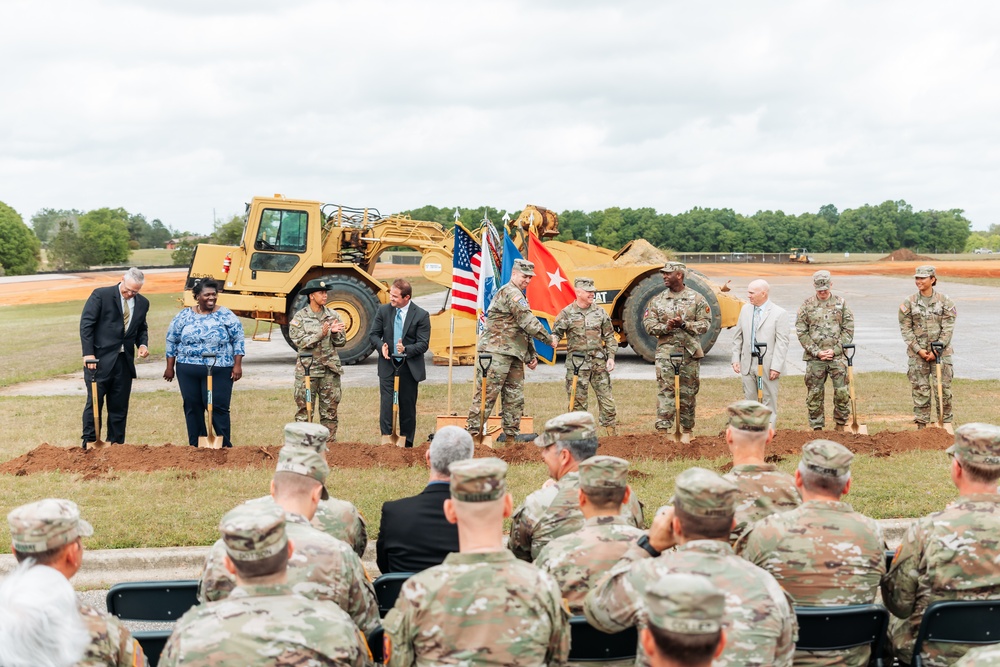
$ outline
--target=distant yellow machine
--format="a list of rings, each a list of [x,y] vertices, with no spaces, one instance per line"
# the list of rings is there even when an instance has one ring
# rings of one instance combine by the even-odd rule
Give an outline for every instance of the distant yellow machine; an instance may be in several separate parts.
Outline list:
[[[335,309],[346,324],[347,345],[339,350],[342,363],[353,364],[366,358],[374,349],[367,337],[378,306],[388,302],[388,285],[372,276],[379,256],[389,248],[408,247],[421,253],[420,271],[428,279],[446,288],[451,287],[453,232],[434,222],[414,220],[406,216],[383,216],[375,209],[345,207],[316,201],[292,199],[279,195],[253,198],[246,207],[244,233],[238,246],[198,244],[185,284],[185,305],[195,304],[190,289],[198,278],[214,278],[224,284],[217,301],[239,316],[257,320],[253,338],[269,340],[272,328],[278,325],[288,341],[288,321],[308,300],[298,293],[309,279],[324,279],[331,285],[328,306]],[[656,340],[644,332],[641,321],[648,302],[665,288],[659,272],[664,256],[643,240],[632,241],[617,252],[580,242],[547,240],[544,245],[559,262],[570,280],[583,274],[594,279],[597,290],[596,300],[611,316],[621,345],[629,345],[649,363],[654,359]],[[475,346],[475,323],[469,318],[455,317],[454,347],[449,349],[450,311],[432,314],[431,350],[436,364],[447,364],[450,353],[458,365],[472,365]],[[700,341],[706,353],[714,344],[721,329],[736,325],[742,301],[710,282],[703,274],[690,269],[685,283],[706,297],[712,312],[712,326]],[[554,212],[530,204],[508,228],[521,249],[528,230],[546,240],[558,235],[558,218]]]
[[[796,263],[814,263],[814,258],[809,256],[806,248],[791,248],[788,261]]]

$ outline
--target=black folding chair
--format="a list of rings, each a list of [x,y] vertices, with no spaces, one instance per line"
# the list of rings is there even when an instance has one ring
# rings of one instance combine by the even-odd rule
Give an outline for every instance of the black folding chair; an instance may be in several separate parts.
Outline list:
[[[379,608],[380,617],[384,617],[393,607],[404,582],[414,574],[407,572],[398,572],[380,575],[373,583],[374,588]]]
[[[928,642],[979,645],[1000,643],[1000,599],[992,600],[949,600],[933,602],[925,611],[918,632],[913,651],[912,667],[921,667],[924,663],[921,655],[924,645]]]
[[[154,630],[152,631],[137,631],[132,633],[133,638],[138,642],[147,658],[150,667],[157,667],[162,652],[172,632],[171,630]]]
[[[378,626],[369,632],[366,638],[374,663],[384,663],[384,645],[383,640],[384,634],[384,630],[382,626]]]
[[[154,581],[116,583],[108,592],[106,602],[108,612],[117,617],[125,620],[170,622],[175,621],[192,607],[198,604],[198,580],[175,580],[173,581]]]
[[[796,649],[806,651],[831,651],[848,649],[871,644],[873,661],[876,667],[883,667],[882,649],[889,622],[889,611],[882,606],[874,604],[824,607],[795,607],[799,631]]]
[[[572,662],[603,662],[623,660],[635,660],[638,642],[638,633],[634,626],[617,633],[611,634],[605,633],[590,625],[585,616],[574,616],[570,618],[571,644],[569,659]]]

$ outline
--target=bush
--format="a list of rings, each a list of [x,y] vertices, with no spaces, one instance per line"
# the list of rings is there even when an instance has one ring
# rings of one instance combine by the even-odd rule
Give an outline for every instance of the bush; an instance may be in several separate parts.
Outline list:
[[[37,270],[40,259],[40,241],[15,210],[0,201],[0,266],[4,267],[5,275],[25,275],[34,274]]]

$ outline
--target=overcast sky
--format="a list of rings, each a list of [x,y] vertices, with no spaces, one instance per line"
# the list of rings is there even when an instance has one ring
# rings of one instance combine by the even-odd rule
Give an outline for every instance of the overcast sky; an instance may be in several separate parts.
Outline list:
[[[391,212],[427,205],[521,207],[528,202],[558,210],[646,206],[674,214],[695,206],[728,207],[747,215],[766,208],[799,214],[833,202],[839,209],[903,198],[917,210],[963,208],[977,229],[1000,221],[1000,3],[994,1],[710,2],[560,0],[513,1],[105,0],[4,0],[0,5],[0,198],[28,220],[40,208],[124,207],[175,228],[208,232],[214,219],[239,214],[250,197],[275,193]]]

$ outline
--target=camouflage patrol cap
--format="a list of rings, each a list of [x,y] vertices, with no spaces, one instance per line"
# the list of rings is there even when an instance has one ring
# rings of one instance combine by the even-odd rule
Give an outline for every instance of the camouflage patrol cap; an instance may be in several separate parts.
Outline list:
[[[581,488],[588,489],[615,488],[625,488],[627,484],[627,475],[629,467],[629,461],[617,457],[598,455],[584,460],[579,463],[579,476]]]
[[[240,505],[224,515],[219,526],[226,552],[233,561],[247,562],[265,560],[287,548],[288,541],[286,535],[284,510],[276,504],[272,505],[254,503]]]
[[[515,259],[513,265],[513,270],[517,271],[528,276],[533,276],[535,275],[533,263],[527,260],[521,259]]]
[[[88,522],[82,519],[77,504],[69,500],[49,498],[15,508],[7,516],[13,549],[22,554],[32,554],[44,552],[61,547],[74,541],[80,537],[88,537],[93,535],[93,528]]]
[[[732,516],[735,511],[736,498],[738,491],[736,486],[713,471],[698,467],[694,467],[686,470],[676,477],[673,503],[681,507],[688,514],[705,517],[721,517]]]
[[[813,274],[813,284],[816,291],[825,290],[829,290],[831,286],[831,275],[829,271],[825,270],[819,270]]]
[[[540,447],[546,447],[561,442],[567,442],[592,438],[596,438],[596,423],[592,414],[582,411],[562,414],[549,420],[545,423],[544,432],[535,438],[534,444]]]
[[[590,278],[583,277],[579,277],[574,280],[574,287],[580,289],[590,292],[595,292],[596,290],[594,281]]]
[[[725,596],[707,577],[695,574],[669,574],[650,580],[646,586],[644,594],[649,623],[664,630],[685,635],[713,634],[721,630],[725,607]]]
[[[771,423],[772,410],[759,402],[751,400],[740,400],[728,406],[727,411],[729,418],[728,423],[732,428],[743,431],[760,432],[767,431]]]
[[[312,293],[322,291],[327,291],[329,288],[328,283],[324,280],[318,279],[314,279],[307,282],[305,286],[299,291],[299,294],[307,296]]]
[[[850,463],[854,457],[853,453],[844,446],[831,440],[817,439],[804,444],[802,452],[802,462],[808,470],[824,476],[835,477],[840,477],[850,472]]]
[[[1000,427],[994,425],[982,423],[969,423],[961,426],[955,430],[955,443],[945,451],[955,456],[959,461],[987,467],[1000,467]]]
[[[661,273],[669,273],[679,271],[685,271],[687,266],[683,263],[678,261],[667,261],[664,265],[660,270]]]
[[[454,462],[450,465],[450,487],[451,495],[454,500],[465,502],[484,502],[502,499],[507,490],[506,483],[507,463],[496,457],[488,458],[467,459]]]
[[[324,501],[330,498],[324,483],[329,473],[329,467],[323,454],[309,448],[285,445],[279,452],[276,472],[289,472],[312,478],[320,482],[322,486],[322,492],[321,496]]]
[[[326,444],[330,435],[329,429],[321,424],[306,422],[294,422],[284,425],[284,446],[289,447],[301,447],[311,449],[323,454],[327,449]]]
[[[935,267],[931,265],[923,265],[916,268],[914,275],[915,278],[921,278],[936,277]]]

